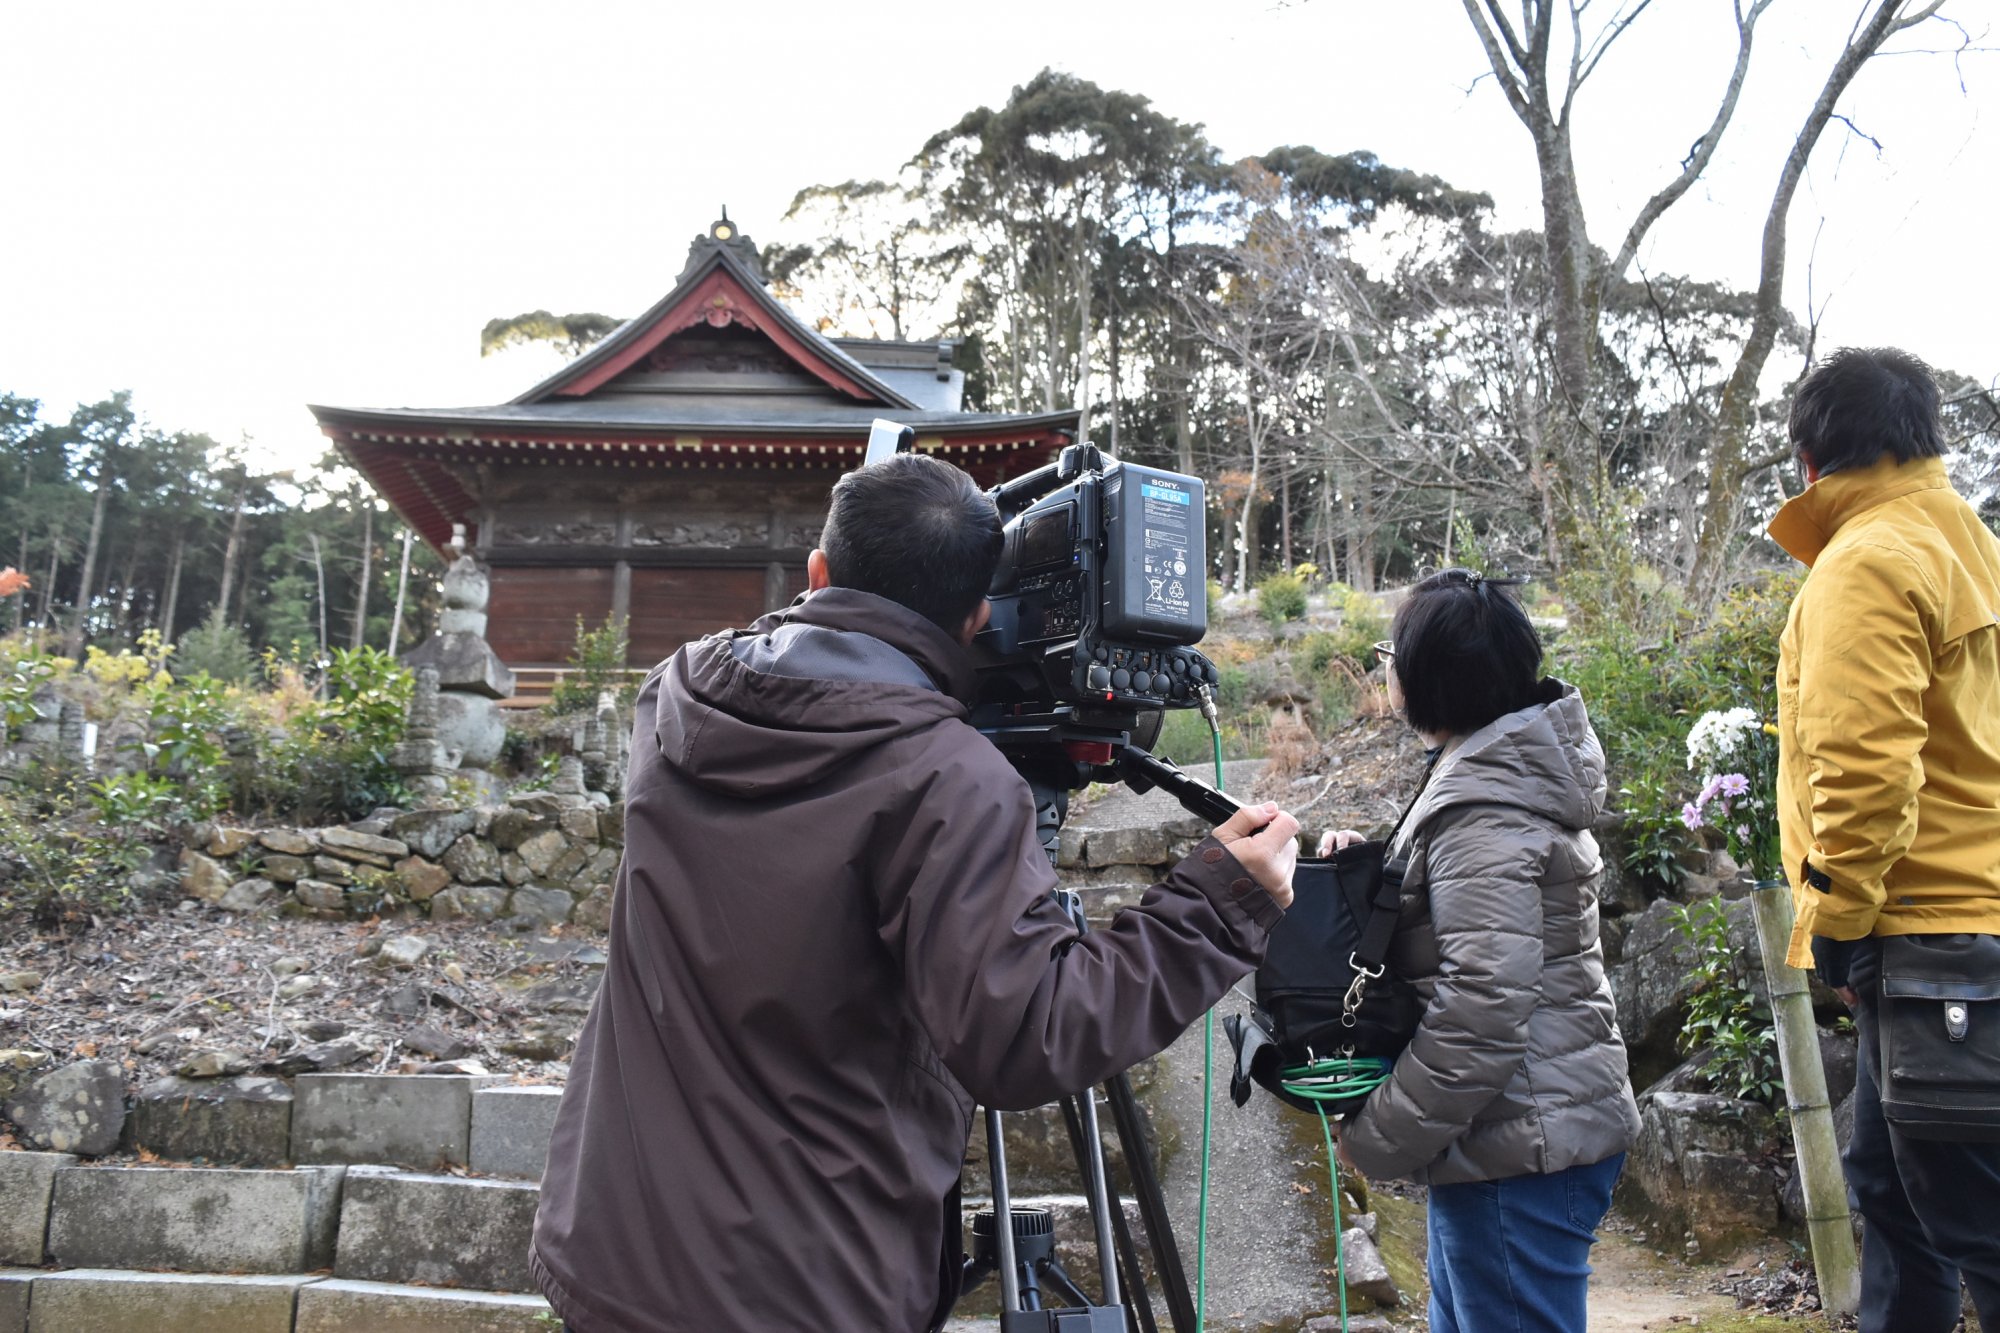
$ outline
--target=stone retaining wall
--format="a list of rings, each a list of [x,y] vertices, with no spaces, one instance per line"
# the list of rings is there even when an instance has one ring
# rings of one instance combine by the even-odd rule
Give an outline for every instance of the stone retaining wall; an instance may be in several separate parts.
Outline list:
[[[599,795],[537,791],[512,795],[503,806],[382,812],[354,825],[326,828],[251,828],[212,824],[192,825],[180,856],[181,890],[188,897],[234,912],[275,910],[326,917],[393,915],[518,921],[535,926],[573,922],[604,930],[624,841],[623,806]]]

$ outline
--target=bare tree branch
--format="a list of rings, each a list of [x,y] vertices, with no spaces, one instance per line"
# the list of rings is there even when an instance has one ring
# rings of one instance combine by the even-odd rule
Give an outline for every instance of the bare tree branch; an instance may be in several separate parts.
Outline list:
[[[1510,105],[1524,124],[1533,125],[1533,113],[1521,83],[1514,71],[1515,67],[1510,61],[1510,52],[1520,50],[1503,18],[1499,20],[1502,29],[1508,33],[1505,47],[1480,9],[1481,0],[1463,0],[1464,8],[1487,54],[1493,75]]]
[[[1835,107],[1860,70],[1895,29],[1904,0],[1882,0],[1871,17],[1858,27],[1834,64],[1783,165],[1767,212],[1751,330],[1722,397],[1715,463],[1716,482],[1711,485],[1704,516],[1694,580],[1698,595],[1705,595],[1718,586],[1741,495],[1740,485],[1720,484],[1721,478],[1737,478],[1753,421],[1758,382],[1783,318],[1783,286],[1789,209],[1814,148],[1835,113]],[[1943,0],[1935,0],[1925,9],[1934,11]]]
[[[1835,113],[1829,118],[1845,125],[1850,132],[1857,137],[1867,141],[1873,146],[1879,156],[1884,150],[1882,143],[1873,136],[1860,129],[1855,124],[1851,118],[1843,114]]]
[[[1936,15],[1941,8],[1945,0],[1931,0],[1933,1],[1907,17],[1898,20],[1890,30],[1891,35],[1921,24]]]
[[[1694,185],[1712,159],[1733,116],[1751,61],[1754,25],[1773,0],[1755,0],[1747,13],[1738,12],[1738,53],[1717,112],[1677,177],[1643,204],[1605,275],[1608,280],[1616,280],[1628,269],[1649,230],[1668,209]]]
[[[1650,5],[1651,0],[1640,0],[1630,13],[1621,16],[1616,14],[1592,45],[1591,53],[1585,60],[1581,74],[1577,81],[1579,85],[1590,77],[1597,65],[1615,42]]]

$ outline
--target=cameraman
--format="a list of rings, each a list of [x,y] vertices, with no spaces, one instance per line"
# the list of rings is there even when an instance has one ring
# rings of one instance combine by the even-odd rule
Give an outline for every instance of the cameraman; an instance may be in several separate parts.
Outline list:
[[[1096,1083],[1161,1050],[1262,958],[1267,931],[1290,902],[1297,822],[1271,805],[1236,815],[1108,928],[1080,938],[1057,901],[1028,786],[966,719],[976,680],[967,647],[989,614],[984,596],[1002,548],[999,516],[962,470],[907,453],[841,477],[808,571],[809,595],[786,610],[682,648],[650,676],[637,701],[623,861],[603,983],[581,1034],[550,1148],[531,1261],[551,1304],[576,1333],[728,1333],[732,1330],[921,1330],[941,1324],[958,1289],[961,1229],[957,1183],[975,1104],[1030,1108]]]

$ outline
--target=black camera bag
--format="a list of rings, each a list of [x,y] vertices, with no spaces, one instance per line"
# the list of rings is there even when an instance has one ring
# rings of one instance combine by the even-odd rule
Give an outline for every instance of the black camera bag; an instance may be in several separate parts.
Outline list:
[[[1882,936],[1879,1017],[1883,1115],[1900,1133],[1913,1138],[1960,1141],[2000,1141],[2000,935],[1958,934]]]
[[[1423,1008],[1414,984],[1390,971],[1385,960],[1400,916],[1403,862],[1387,863],[1389,849],[1416,802],[1414,798],[1388,839],[1351,845],[1326,858],[1301,858],[1293,876],[1294,902],[1270,933],[1265,959],[1255,975],[1256,1004],[1248,1018],[1231,1015],[1224,1024],[1237,1056],[1230,1092],[1237,1106],[1246,1104],[1253,1082],[1293,1107],[1317,1113],[1321,1105],[1285,1091],[1283,1071],[1325,1057],[1397,1059],[1416,1031]],[[1338,1114],[1352,1108],[1331,1103],[1326,1109]]]

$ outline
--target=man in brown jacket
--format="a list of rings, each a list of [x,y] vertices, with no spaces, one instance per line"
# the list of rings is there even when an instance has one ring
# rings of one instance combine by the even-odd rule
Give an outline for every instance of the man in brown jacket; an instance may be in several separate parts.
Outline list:
[[[1018,1110],[1085,1088],[1160,1050],[1256,964],[1289,896],[1297,822],[1270,806],[1239,813],[1107,928],[1080,938],[1056,900],[1028,786],[966,719],[975,679],[966,647],[987,616],[984,594],[1001,549],[998,516],[962,471],[920,455],[903,455],[840,479],[804,600],[749,627],[689,644],[652,674],[638,699],[627,801],[627,841],[603,984],[582,1032],[553,1137],[535,1232],[533,1266],[557,1313],[578,1333],[728,1333],[732,1330],[918,1331],[940,1324],[956,1291],[960,1233],[956,1186],[975,1103]]]

